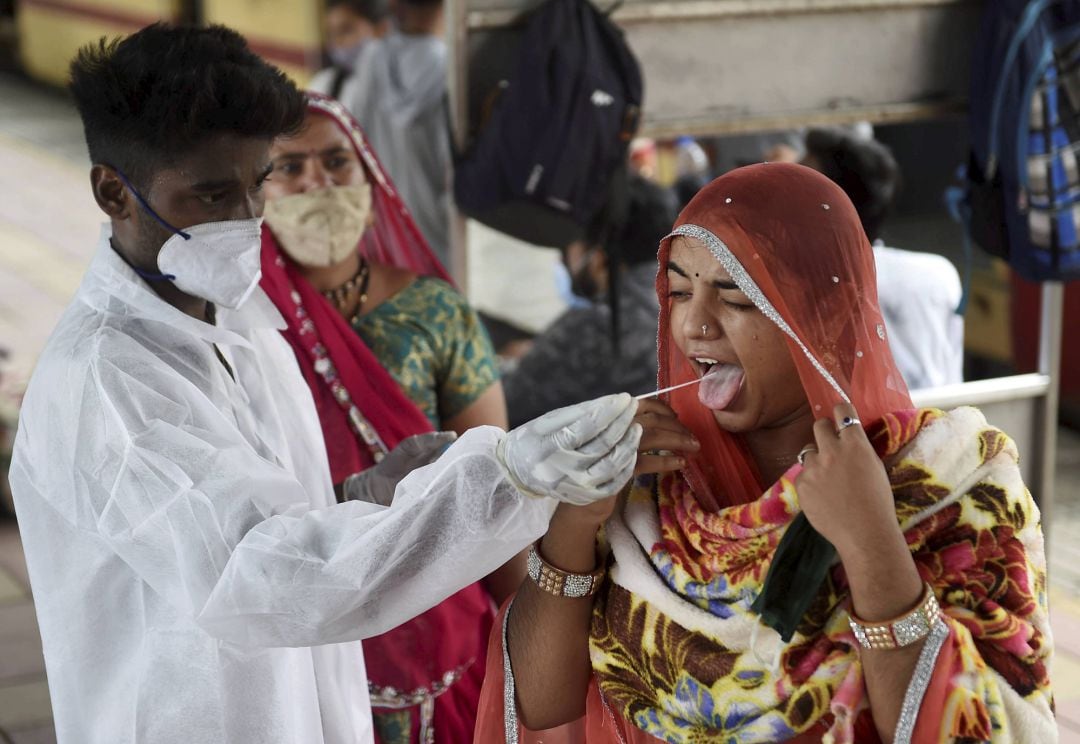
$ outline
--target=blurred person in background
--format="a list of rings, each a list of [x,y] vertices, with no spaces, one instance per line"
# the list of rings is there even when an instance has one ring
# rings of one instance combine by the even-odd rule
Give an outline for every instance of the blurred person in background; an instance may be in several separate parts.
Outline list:
[[[678,206],[680,210],[688,204],[695,194],[710,181],[712,177],[711,165],[708,156],[705,151],[697,141],[690,137],[680,137],[675,144],[676,159],[675,163],[676,173],[676,179],[673,187]]]
[[[369,466],[401,437],[445,429],[461,434],[478,425],[507,426],[506,408],[491,346],[478,318],[435,260],[355,121],[337,101],[309,95],[304,127],[298,134],[278,139],[270,150],[274,169],[265,187],[267,202],[263,232],[263,288],[289,323],[285,333],[315,398],[335,484]],[[467,741],[471,736],[484,669],[486,642],[497,606],[517,588],[525,574],[524,553],[489,576],[485,587],[478,583],[461,590],[427,612],[389,632],[363,641],[377,739],[383,744],[436,741]],[[339,394],[341,385],[350,392],[347,400]]]
[[[339,99],[360,123],[429,245],[444,266],[449,265],[450,179],[452,156],[447,107],[447,52],[443,34],[443,0],[397,0],[394,8],[395,28],[383,38],[371,40],[362,46],[353,65],[354,73],[343,87]],[[322,93],[330,92],[324,84],[312,89]]]
[[[2,367],[8,358],[8,351],[0,346],[0,515],[14,513],[14,506],[11,495],[8,479],[11,455],[11,450],[17,416],[20,392],[9,389],[9,373]]]
[[[317,410],[293,352],[281,334],[285,321],[260,287],[264,185],[273,170],[268,152],[275,137],[301,129],[306,100],[284,74],[254,55],[240,35],[221,26],[202,28],[155,24],[121,40],[102,40],[81,50],[71,66],[71,88],[88,140],[91,192],[106,218],[92,263],[42,352],[22,403],[10,477],[44,651],[57,738],[61,742],[223,742],[367,744],[374,736],[360,639],[386,632],[492,572],[545,532],[559,501],[583,504],[616,494],[632,475],[641,427],[632,423],[638,407],[627,394],[552,413],[510,434],[491,426],[472,429],[442,452],[454,434],[428,433],[405,439],[373,466],[347,478],[337,504]]]
[[[659,159],[658,145],[654,139],[638,137],[632,140],[629,150],[629,163],[631,172],[649,180],[656,180],[658,176]]]
[[[798,162],[803,150],[803,130],[781,130],[769,132],[753,132],[727,135],[711,138],[707,142],[713,155],[714,173],[719,176],[739,167],[764,162],[770,159]]]
[[[309,89],[340,99],[345,95],[352,95],[346,89],[355,84],[355,72],[362,53],[370,41],[381,38],[389,32],[391,27],[389,0],[327,0],[324,21],[326,50],[332,65],[316,74],[308,85]]]
[[[880,238],[882,226],[894,202],[900,184],[900,169],[889,149],[878,141],[844,129],[814,129],[807,133],[803,163],[823,173],[840,186],[854,203],[865,231],[874,247],[880,308],[887,322],[892,353],[909,387],[919,389],[963,382],[964,320],[957,311],[962,298],[962,286],[957,270],[949,260],[939,255],[887,247]]]
[[[583,238],[562,251],[574,292],[584,303],[568,310],[548,329],[537,337],[514,369],[506,374],[503,381],[511,422],[529,419],[535,411],[587,399],[607,391],[624,391],[638,395],[655,389],[657,366],[655,350],[658,308],[655,292],[657,246],[669,229],[677,213],[672,192],[638,175],[631,175],[628,182],[626,218],[614,226],[606,209],[588,227]],[[618,351],[614,342],[610,292],[617,281]]]

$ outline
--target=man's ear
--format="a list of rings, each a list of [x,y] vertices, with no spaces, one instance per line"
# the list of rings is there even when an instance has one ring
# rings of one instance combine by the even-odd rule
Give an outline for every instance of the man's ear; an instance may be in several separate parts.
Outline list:
[[[115,169],[105,165],[96,164],[91,167],[90,176],[93,195],[100,209],[113,220],[127,220],[130,216],[133,200],[132,196]]]

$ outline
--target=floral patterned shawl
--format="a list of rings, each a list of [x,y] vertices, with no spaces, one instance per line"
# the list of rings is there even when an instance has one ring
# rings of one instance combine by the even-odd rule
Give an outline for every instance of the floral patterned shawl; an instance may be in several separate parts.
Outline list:
[[[873,734],[857,646],[847,622],[850,600],[842,568],[836,566],[788,645],[750,610],[780,538],[799,508],[794,483],[801,468],[797,464],[757,501],[711,513],[703,511],[680,476],[640,479],[619,515],[607,528],[615,559],[607,590],[595,607],[591,641],[593,667],[604,699],[629,723],[663,741],[781,742],[805,733],[832,742],[864,741]],[[929,642],[907,696],[914,700],[908,732],[913,741],[1047,742],[1056,739],[1047,667],[1052,648],[1046,602],[1045,560],[1038,511],[1021,480],[1014,443],[969,407],[946,414],[932,409],[887,415],[870,434],[880,455],[895,462],[889,471],[899,518],[921,575],[942,602],[947,632]]]

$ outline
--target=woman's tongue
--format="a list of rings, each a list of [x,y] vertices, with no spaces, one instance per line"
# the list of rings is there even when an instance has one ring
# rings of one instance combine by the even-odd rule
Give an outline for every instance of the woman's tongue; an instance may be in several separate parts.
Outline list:
[[[719,364],[712,367],[704,377],[698,389],[699,400],[703,406],[712,410],[725,410],[737,396],[742,386],[744,378],[744,372],[740,366],[729,364]]]

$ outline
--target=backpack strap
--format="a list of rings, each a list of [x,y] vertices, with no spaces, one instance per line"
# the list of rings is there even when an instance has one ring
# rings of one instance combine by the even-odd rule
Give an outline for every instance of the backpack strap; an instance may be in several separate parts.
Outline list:
[[[962,270],[962,295],[955,313],[964,317],[969,302],[974,260],[974,253],[971,235],[972,227],[972,208],[967,199],[968,195],[967,190],[961,186],[950,186],[945,189],[944,200],[951,217],[956,222],[961,225],[962,241],[964,260]],[[966,167],[962,165],[958,168],[957,177],[961,180],[965,179]]]
[[[1030,34],[1045,10],[1052,4],[1061,0],[1034,0],[1028,4],[1010,41],[995,88],[995,92],[992,100],[986,176],[988,180],[992,180],[996,172],[999,158],[1000,121],[1009,69],[1014,65],[1021,46]]]
[[[614,355],[617,360],[621,355],[621,326],[619,306],[622,261],[623,257],[618,243],[613,241],[612,237],[619,234],[624,228],[627,222],[629,210],[629,165],[623,162],[612,174],[609,184],[607,201],[602,209],[605,224],[601,237],[601,246],[607,259],[609,276],[608,289],[608,300],[611,316],[611,330]]]

